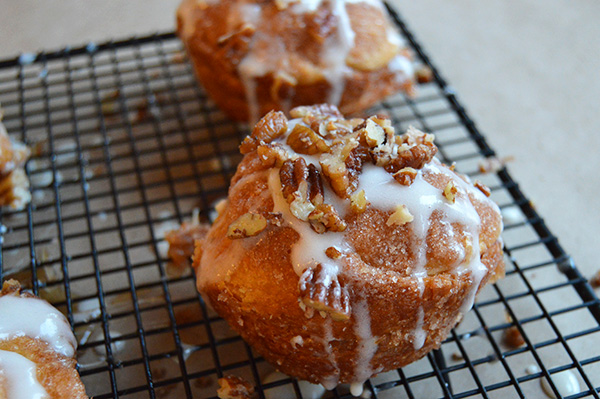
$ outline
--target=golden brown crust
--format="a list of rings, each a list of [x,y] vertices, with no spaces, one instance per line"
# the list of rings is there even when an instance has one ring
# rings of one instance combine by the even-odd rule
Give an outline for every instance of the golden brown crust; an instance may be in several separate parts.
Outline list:
[[[8,351],[16,353],[35,363],[37,371],[37,379],[49,395],[49,399],[78,398],[88,398],[85,392],[85,389],[76,370],[76,359],[66,357],[57,353],[45,342],[34,338],[22,336],[4,340],[0,340],[0,350]],[[15,279],[4,282],[0,296],[11,295],[29,298],[37,298],[33,294],[26,292],[21,292],[20,284]],[[0,397],[2,397],[2,381],[0,381]]]
[[[276,1],[238,0],[205,1],[184,0],[177,13],[178,34],[185,44],[197,76],[211,97],[224,112],[234,119],[247,121],[249,117],[247,94],[239,68],[240,64],[249,53],[274,67],[256,79],[256,93],[260,117],[272,109],[287,109],[300,105],[318,103],[328,100],[332,85],[327,78],[324,49],[338,34],[340,19],[332,10],[329,2],[325,1],[314,11],[305,13],[292,11],[292,7],[279,8]],[[347,4],[346,9],[354,36],[354,44],[348,53],[346,62],[349,72],[344,80],[344,86],[339,107],[346,115],[361,111],[400,89],[412,94],[413,76],[401,76],[389,66],[390,61],[400,54],[410,59],[408,52],[389,40],[388,32],[391,28],[383,9],[365,2]],[[248,21],[248,9],[253,6],[260,7],[261,22]],[[271,48],[276,41],[283,50],[275,52]]]
[[[456,193],[456,198],[470,202],[481,222],[478,251],[470,246],[469,230],[458,221],[449,224],[437,210],[431,213],[428,232],[424,242],[418,240],[412,223],[387,223],[392,213],[368,206],[361,212],[347,212],[343,219],[346,226],[343,234],[352,251],[344,255],[342,268],[332,284],[341,294],[332,298],[318,286],[318,267],[301,276],[295,273],[291,250],[298,242],[300,234],[288,224],[269,224],[259,235],[243,240],[226,239],[227,227],[241,215],[251,212],[266,215],[273,212],[275,204],[269,180],[273,164],[266,163],[255,150],[246,155],[232,180],[228,204],[215,222],[204,241],[198,244],[194,262],[199,278],[199,288],[215,309],[254,348],[283,372],[313,382],[322,382],[326,377],[337,373],[340,382],[357,382],[356,369],[360,359],[362,337],[358,326],[365,321],[361,308],[368,309],[371,333],[378,347],[367,367],[374,373],[404,366],[418,359],[441,344],[450,330],[462,316],[463,308],[476,290],[504,275],[502,247],[499,240],[502,224],[498,209],[473,187]],[[442,192],[451,180],[457,186],[465,184],[461,177],[436,161],[436,168],[420,172],[427,183]],[[480,262],[486,270],[479,278],[472,272],[457,272],[473,254],[480,254]],[[418,255],[415,249],[426,246],[425,274],[421,284],[415,276]],[[228,263],[236,263],[215,279],[206,278],[224,257]],[[422,329],[427,336],[423,345],[416,344],[418,327]],[[411,136],[403,139],[429,141],[427,136]],[[294,183],[288,194],[293,193],[300,184]],[[280,195],[286,198],[285,184]]]

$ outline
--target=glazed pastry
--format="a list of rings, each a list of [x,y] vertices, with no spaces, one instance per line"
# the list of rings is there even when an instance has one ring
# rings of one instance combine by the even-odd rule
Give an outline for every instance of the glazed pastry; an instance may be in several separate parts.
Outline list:
[[[0,109],[0,205],[3,206],[7,205],[14,209],[21,209],[30,202],[31,198],[29,190],[29,182],[23,168],[25,163],[29,157],[30,153],[29,149],[23,144],[10,139],[4,126],[1,122],[2,118]]]
[[[434,136],[411,129],[396,137],[389,120],[376,117],[347,120],[331,105],[294,108],[289,121],[280,111],[267,114],[239,147],[245,156],[232,179],[227,203],[204,240],[197,242],[194,257],[198,288],[218,313],[262,355],[284,373],[332,388],[341,383],[352,383],[352,392],[359,395],[363,382],[375,374],[410,364],[441,344],[450,330],[473,305],[474,297],[482,286],[503,276],[504,266],[500,234],[503,226],[498,208],[488,197],[490,191],[480,183],[474,184],[437,160]]]
[[[66,317],[45,301],[25,292],[21,292],[20,284],[13,279],[4,283],[0,296],[0,398],[46,398],[50,399],[73,398],[87,398],[84,387],[76,370],[75,352],[77,343]]]
[[[233,119],[253,122],[272,109],[288,110],[294,106],[326,102],[338,105],[344,113],[354,113],[365,109],[389,95],[400,90],[412,93],[414,73],[410,54],[389,20],[381,0],[184,0],[177,13],[178,33],[185,45],[197,76],[208,93],[221,109]]]

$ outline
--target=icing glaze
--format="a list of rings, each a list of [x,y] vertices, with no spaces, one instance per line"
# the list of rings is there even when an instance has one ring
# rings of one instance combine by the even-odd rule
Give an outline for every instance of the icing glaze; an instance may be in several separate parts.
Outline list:
[[[371,362],[378,348],[376,341],[378,337],[372,335],[371,324],[370,311],[366,300],[362,300],[353,305],[353,312],[355,316],[355,334],[358,339],[357,346],[358,356],[355,368],[354,375],[356,380],[351,385],[351,391],[352,395],[357,396],[362,395],[363,383],[375,373],[371,365]]]
[[[48,343],[51,348],[56,352],[67,357],[73,357],[77,344],[68,322],[64,315],[45,301],[37,298],[26,298],[7,295],[0,297],[0,340],[9,339],[21,336],[26,336],[42,340]]]
[[[12,399],[41,399],[48,398],[48,394],[37,379],[37,369],[36,364],[18,353],[0,350],[0,375],[5,381],[5,387],[8,397]]]

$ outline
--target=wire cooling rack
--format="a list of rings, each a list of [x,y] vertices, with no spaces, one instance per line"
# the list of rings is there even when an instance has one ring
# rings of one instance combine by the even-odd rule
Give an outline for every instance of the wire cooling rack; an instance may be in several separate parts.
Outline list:
[[[89,394],[95,398],[215,398],[218,378],[229,373],[252,381],[260,398],[315,397],[318,392],[285,376],[273,374],[274,369],[257,355],[196,294],[194,274],[175,268],[167,261],[164,232],[191,218],[195,207],[206,221],[216,200],[225,196],[228,183],[240,159],[237,147],[248,127],[228,121],[198,86],[173,32],[33,55],[0,61],[0,99],[5,111],[4,122],[10,134],[35,149],[26,169],[31,182],[32,203],[23,211],[0,210],[0,221],[6,228],[1,241],[0,279],[17,278],[36,293],[52,302],[66,314],[79,340],[78,367]],[[381,374],[367,382],[364,397],[383,398],[545,397],[541,385],[550,396],[575,398],[600,397],[600,308],[598,299],[504,167],[482,174],[478,167],[495,155],[448,85],[439,74],[398,15],[389,10],[419,59],[434,70],[435,81],[421,86],[417,99],[396,96],[377,106],[375,112],[388,112],[399,131],[411,124],[435,135],[442,160],[457,163],[457,169],[488,184],[505,217],[506,279],[481,291],[474,308],[437,351],[402,369]],[[524,338],[522,347],[507,346],[503,332],[512,327]],[[324,394],[328,397],[349,397],[347,386]]]

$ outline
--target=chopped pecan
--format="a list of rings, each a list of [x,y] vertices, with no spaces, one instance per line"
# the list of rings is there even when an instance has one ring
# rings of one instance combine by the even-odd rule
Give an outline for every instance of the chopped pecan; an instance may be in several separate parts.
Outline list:
[[[287,138],[287,143],[296,153],[311,155],[328,152],[330,150],[329,146],[322,137],[317,134],[313,129],[301,124],[297,124]]]
[[[322,169],[323,174],[328,180],[334,192],[341,198],[348,198],[356,189],[358,185],[358,179],[365,161],[369,159],[368,149],[361,145],[355,137],[345,138],[345,140],[334,147],[331,152],[321,156],[320,164]]]
[[[478,180],[477,179],[474,183],[474,186],[480,190],[486,197],[490,197],[491,193],[491,191],[488,187]]]
[[[391,214],[386,223],[388,226],[397,225],[403,225],[411,222],[415,219],[413,216],[405,205],[397,205],[395,212]]]
[[[336,106],[328,104],[318,104],[310,106],[301,106],[294,108],[290,111],[290,116],[293,118],[303,118],[310,115],[319,116],[323,116],[339,118],[343,118],[343,116],[340,112]]]
[[[372,148],[376,147],[384,143],[386,137],[384,129],[371,118],[370,118],[365,121],[365,127],[361,130],[362,136],[369,147]]]
[[[307,268],[303,273],[299,281],[299,289],[302,302],[307,306],[319,311],[323,311],[329,314],[333,320],[338,321],[349,320],[351,312],[348,292],[343,284],[341,284],[336,275],[328,275],[323,268],[321,263],[314,268]]]
[[[244,238],[258,235],[261,232],[267,227],[267,219],[263,215],[249,212],[244,214],[229,225],[227,233],[227,237],[234,239]]]
[[[409,167],[406,167],[393,174],[394,179],[404,186],[410,186],[414,181],[417,175],[417,170],[413,168]]]
[[[517,348],[525,344],[525,341],[522,335],[516,326],[512,326],[504,330],[503,339],[504,343],[511,348]]]
[[[456,186],[452,180],[450,180],[444,189],[443,194],[446,199],[451,203],[455,203],[456,195],[458,191],[457,187]]]
[[[347,226],[346,222],[341,218],[333,206],[324,203],[316,206],[314,210],[308,215],[308,221],[315,232],[321,234],[327,231],[338,232],[344,231]]]
[[[281,213],[277,212],[269,212],[265,217],[269,223],[275,226],[280,227],[283,223],[283,216]]]
[[[325,252],[328,257],[332,259],[337,259],[341,258],[342,254],[339,250],[334,247],[328,247]]]
[[[284,134],[287,130],[287,119],[283,113],[279,111],[271,111],[259,121],[254,128],[251,135],[247,136],[240,145],[240,151],[243,155],[249,153],[255,150],[258,146],[269,143],[276,138]]]
[[[409,167],[416,169],[420,169],[427,163],[431,161],[437,152],[437,148],[431,141],[430,143],[416,144],[401,152],[386,165],[385,164],[385,169],[389,172],[393,174],[404,168]]]
[[[280,170],[280,179],[282,186],[283,196],[290,205],[290,210],[298,219],[306,221],[309,215],[324,199],[324,191],[320,174],[317,168],[311,164],[307,166],[306,161],[302,158],[298,158],[294,161],[288,160],[284,162]]]
[[[358,214],[364,213],[366,210],[368,203],[365,194],[364,190],[361,190],[351,195],[350,199],[351,203],[351,207],[352,211]]]
[[[277,143],[264,144],[257,147],[257,153],[262,163],[267,167],[273,167],[271,166],[281,167],[283,163],[287,160],[291,158],[291,156],[286,149]]]

